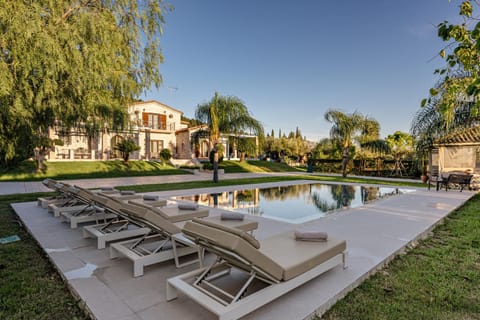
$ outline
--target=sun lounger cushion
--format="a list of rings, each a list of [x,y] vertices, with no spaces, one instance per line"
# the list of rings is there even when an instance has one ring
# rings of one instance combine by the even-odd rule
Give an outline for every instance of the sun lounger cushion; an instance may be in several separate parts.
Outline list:
[[[225,220],[220,218],[222,217],[218,216],[211,216],[203,218],[201,220],[213,222],[211,223],[221,224],[227,227],[238,229],[242,231],[249,232],[258,229],[258,222],[253,220],[246,219],[242,220]]]
[[[143,195],[143,200],[153,201],[157,201],[159,200],[159,196],[157,195]]]
[[[295,239],[299,241],[327,241],[328,237],[327,233],[322,231],[305,229],[296,229],[294,235],[295,235]]]
[[[322,242],[304,241],[295,241],[294,231],[280,234],[276,236],[260,241],[261,246],[260,251],[278,264],[282,269],[282,280],[286,281],[295,277],[307,271],[338,254],[346,250],[346,242],[343,240],[339,240],[331,238],[327,241]]]
[[[196,218],[208,217],[209,213],[209,209],[188,210],[182,211],[177,207],[155,207],[151,210],[172,222],[175,222],[189,220]]]
[[[149,210],[144,214],[143,219],[144,219],[153,225],[156,229],[161,230],[173,235],[173,234],[177,234],[181,232],[181,228],[180,228],[171,222],[167,220],[155,213],[150,210]]]
[[[263,254],[254,246],[248,241],[232,231],[233,229],[226,231],[216,225],[213,227],[205,223],[196,223],[201,221],[196,219],[192,222],[187,222],[183,229],[183,233],[196,239],[208,240],[209,243],[222,248],[228,252],[233,252],[235,256],[239,256],[247,261],[254,261],[256,266],[260,265],[268,270],[268,274],[279,280],[282,278],[283,271],[281,267],[268,257]],[[229,256],[221,256],[226,260],[231,262],[233,264],[237,266],[236,259],[229,259]],[[246,273],[250,271],[246,266],[238,265],[239,268],[245,268]]]
[[[330,239],[325,242],[295,241],[294,231],[286,232],[270,238],[259,241],[259,248],[257,248],[244,238],[236,234],[232,230],[225,231],[217,227],[210,227],[196,220],[193,222],[187,222],[184,227],[183,232],[187,235],[205,240],[219,247],[224,249],[228,252],[232,252],[232,256],[222,255],[224,259],[241,268],[245,268],[247,272],[250,264],[279,281],[286,281],[295,277],[315,267],[333,257],[345,251],[347,243],[343,240]],[[238,256],[247,261],[249,265],[240,263],[234,256]]]
[[[67,191],[75,194],[78,194],[80,190],[77,188],[73,186],[68,186]]]
[[[135,191],[131,190],[123,190],[119,193],[122,195],[135,195]]]
[[[240,213],[234,212],[222,212],[221,215],[221,220],[244,220],[245,215]]]
[[[194,222],[200,224],[219,229],[220,230],[231,233],[245,240],[251,245],[255,248],[260,248],[260,243],[254,237],[247,233],[241,230],[234,228],[229,227],[225,225],[202,219],[193,219]]]
[[[181,210],[197,210],[199,206],[197,205],[199,204],[191,204],[181,203],[179,204],[178,205],[178,209]]]
[[[169,234],[176,234],[181,232],[181,229],[173,223],[164,218],[160,216],[156,213],[151,210],[133,205],[126,204],[119,210],[124,214],[131,216],[135,218],[138,218],[148,223],[148,226],[159,231],[163,231]]]

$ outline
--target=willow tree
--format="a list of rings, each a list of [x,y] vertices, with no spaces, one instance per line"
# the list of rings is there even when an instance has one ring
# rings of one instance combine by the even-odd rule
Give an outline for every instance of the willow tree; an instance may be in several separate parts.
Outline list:
[[[0,151],[0,164],[7,164],[33,153],[34,147],[39,155],[45,153],[53,142],[48,139],[48,129],[60,124],[66,130],[77,127],[83,130],[113,129],[126,121],[126,105],[146,89],[161,84],[159,65],[163,60],[160,48],[160,37],[164,23],[164,12],[170,8],[158,0],[47,0],[25,1],[1,0],[0,19]]]
[[[374,119],[364,116],[360,113],[356,112],[349,114],[343,112],[339,110],[331,109],[324,114],[325,119],[332,124],[332,128],[330,130],[330,137],[342,145],[342,176],[346,178],[348,160],[350,156],[350,150],[356,140],[362,140],[378,138],[379,127],[378,122]]]
[[[263,135],[263,126],[259,121],[253,118],[244,103],[238,97],[232,96],[223,96],[215,92],[214,96],[209,102],[198,105],[194,115],[199,121],[208,125],[210,133],[209,136],[210,149],[214,154],[214,162],[213,160],[214,172],[213,181],[218,183],[218,145],[220,141],[220,133],[227,134],[231,134],[238,138],[242,134],[249,132],[253,132],[257,135]]]

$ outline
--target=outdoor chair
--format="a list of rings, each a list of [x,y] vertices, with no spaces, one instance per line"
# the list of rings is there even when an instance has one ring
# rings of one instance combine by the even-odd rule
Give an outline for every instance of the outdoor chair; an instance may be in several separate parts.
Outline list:
[[[201,247],[217,255],[216,261],[208,267],[203,267],[167,280],[167,302],[177,298],[177,293],[181,292],[215,314],[221,319],[237,319],[268,303],[338,265],[346,266],[346,244],[345,240],[329,239],[325,241],[300,241],[295,238],[294,231],[287,232],[262,240],[258,240],[243,232],[228,227],[209,224],[199,218],[186,223],[182,230],[185,236],[193,241]],[[238,282],[242,277],[244,281]]]
[[[177,268],[179,268],[196,263],[202,265],[203,257],[203,250],[192,241],[184,236],[181,229],[183,221],[178,223],[174,223],[170,221],[162,215],[150,208],[140,207],[136,208],[132,205],[121,209],[122,213],[127,215],[134,220],[151,229],[152,232],[136,239],[132,239],[124,241],[112,243],[109,248],[111,258],[121,257],[125,257],[133,262],[133,276],[135,277],[143,275],[144,267],[157,263],[173,259]],[[247,220],[236,220],[222,221],[220,217],[207,218],[212,223],[223,224],[228,225],[232,228],[238,228],[246,231],[250,231],[258,227],[258,222]],[[197,252],[198,258],[196,259],[180,263],[180,257]]]

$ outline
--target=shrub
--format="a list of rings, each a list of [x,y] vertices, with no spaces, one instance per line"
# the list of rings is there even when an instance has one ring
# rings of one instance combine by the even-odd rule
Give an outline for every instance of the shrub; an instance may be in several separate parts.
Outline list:
[[[126,139],[122,141],[117,143],[114,148],[120,152],[122,157],[124,160],[124,162],[128,162],[131,151],[132,152],[140,150],[140,146],[136,145],[134,141],[131,139]]]

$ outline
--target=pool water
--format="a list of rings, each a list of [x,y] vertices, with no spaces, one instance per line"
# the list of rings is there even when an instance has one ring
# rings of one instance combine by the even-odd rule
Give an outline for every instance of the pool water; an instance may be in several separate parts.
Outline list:
[[[300,184],[274,187],[247,189],[241,189],[210,194],[200,194],[174,197],[178,200],[186,200],[195,202],[199,204],[269,218],[296,224],[327,216],[343,209],[361,206],[372,201],[413,191],[408,189],[349,185],[335,185],[316,183],[312,184]]]

